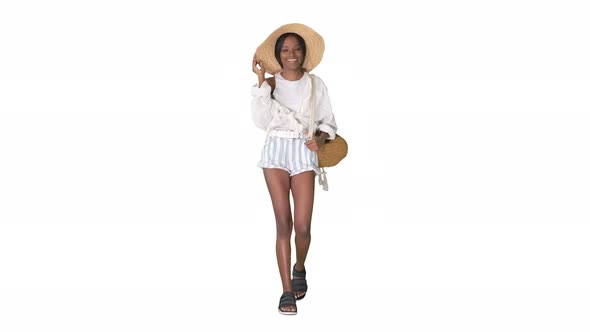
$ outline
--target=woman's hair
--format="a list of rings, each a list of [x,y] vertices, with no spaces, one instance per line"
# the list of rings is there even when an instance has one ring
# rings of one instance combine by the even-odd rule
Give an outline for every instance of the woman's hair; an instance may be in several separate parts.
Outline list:
[[[304,39],[299,35],[298,34],[289,32],[282,35],[278,38],[276,43],[275,46],[275,57],[279,63],[282,69],[283,65],[280,58],[280,52],[285,40],[288,36],[294,36],[298,41],[303,53],[303,59],[302,64],[305,60],[306,52],[306,45]]]

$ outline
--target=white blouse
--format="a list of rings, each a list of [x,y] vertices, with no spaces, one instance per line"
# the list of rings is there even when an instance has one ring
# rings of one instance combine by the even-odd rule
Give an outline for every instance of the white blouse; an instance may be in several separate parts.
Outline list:
[[[259,88],[257,84],[252,87],[252,97],[251,108],[253,120],[256,126],[267,131],[275,129],[290,130],[300,133],[306,132],[309,127],[311,88],[311,76],[306,71],[300,80],[294,81],[285,80],[280,74],[275,75],[275,82],[274,98],[271,98],[271,86],[265,81]],[[315,75],[315,93],[316,105],[315,112],[316,128],[329,135],[328,140],[334,140],[337,128],[326,86],[320,78]]]

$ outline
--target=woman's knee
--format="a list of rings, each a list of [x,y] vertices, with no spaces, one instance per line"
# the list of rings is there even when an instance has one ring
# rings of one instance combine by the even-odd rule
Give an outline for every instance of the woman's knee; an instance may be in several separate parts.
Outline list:
[[[306,223],[302,223],[304,224],[296,224],[295,227],[295,232],[297,237],[304,240],[309,239],[311,235],[310,232],[310,225]]]
[[[290,236],[293,228],[293,223],[291,219],[289,218],[278,218],[276,221],[277,235],[282,236]]]

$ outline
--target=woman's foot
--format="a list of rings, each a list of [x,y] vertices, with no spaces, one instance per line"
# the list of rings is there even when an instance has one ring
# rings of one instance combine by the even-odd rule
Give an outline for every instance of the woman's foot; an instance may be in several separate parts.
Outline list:
[[[308,287],[306,279],[306,273],[305,266],[301,272],[296,269],[296,265],[294,265],[292,272],[292,280],[291,284],[295,298],[296,300],[300,300],[304,298],[306,294]]]
[[[293,292],[291,292],[285,291],[281,296],[278,309],[280,314],[289,315],[293,315],[297,314],[296,298]]]

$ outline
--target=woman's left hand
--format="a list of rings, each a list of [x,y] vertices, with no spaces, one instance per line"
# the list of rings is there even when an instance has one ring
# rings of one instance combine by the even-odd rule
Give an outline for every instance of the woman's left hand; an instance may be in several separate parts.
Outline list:
[[[305,143],[305,144],[309,150],[313,151],[317,151],[325,142],[326,139],[328,135],[326,133],[322,132],[319,136],[312,136],[314,137],[306,142]]]

